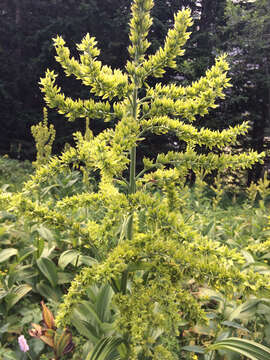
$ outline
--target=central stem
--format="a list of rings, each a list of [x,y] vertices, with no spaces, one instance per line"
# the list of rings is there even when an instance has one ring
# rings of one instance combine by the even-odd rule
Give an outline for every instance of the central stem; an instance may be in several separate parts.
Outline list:
[[[131,148],[130,153],[130,165],[129,184],[129,194],[134,194],[136,191],[136,148],[135,146]],[[131,105],[132,107],[132,116],[135,121],[137,121],[137,109],[138,103],[137,105],[138,95],[138,89],[136,85],[134,85],[132,101]],[[131,214],[128,221],[127,230],[127,237],[130,241],[131,240],[133,235],[133,214]]]
[[[129,189],[128,193],[133,195],[136,191],[136,146],[133,146],[130,151],[130,164],[129,185]],[[132,108],[132,116],[135,121],[137,121],[137,108],[138,90],[136,86],[136,84],[133,91],[132,104],[131,102]],[[127,236],[128,240],[132,240],[133,234],[133,212],[132,212],[129,217],[127,225]],[[121,285],[120,283],[122,293],[125,294],[127,289],[128,271],[124,271],[122,274],[121,281]]]
[[[130,152],[130,170],[129,187],[129,194],[132,194],[136,192],[136,147],[133,147]]]

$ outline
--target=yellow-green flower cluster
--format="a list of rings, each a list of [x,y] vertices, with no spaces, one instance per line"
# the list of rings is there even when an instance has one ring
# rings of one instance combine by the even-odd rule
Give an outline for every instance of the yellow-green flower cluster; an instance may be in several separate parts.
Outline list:
[[[31,127],[31,131],[36,143],[37,155],[36,162],[33,164],[37,167],[41,165],[47,164],[50,159],[52,151],[52,145],[55,139],[55,136],[56,132],[53,125],[48,126],[48,115],[47,110],[45,107],[43,111],[44,116],[43,121],[38,124]]]
[[[184,53],[183,47],[190,35],[188,28],[192,25],[191,12],[187,9],[176,13],[174,26],[169,30],[164,45],[154,55],[148,55],[149,43],[147,37],[152,21],[150,13],[154,0],[134,0],[131,9],[129,54],[131,59],[126,66],[126,72],[105,66],[97,59],[100,53],[94,38],[87,34],[77,46],[80,55],[78,60],[70,56],[70,52],[62,37],[58,36],[53,40],[58,60],[68,77],[73,75],[89,88],[90,99],[72,99],[66,96],[56,84],[57,74],[48,69],[40,84],[48,107],[55,108],[70,120],[86,118],[86,134],[74,133],[75,145],[39,168],[19,194],[0,194],[0,202],[5,208],[29,219],[33,222],[39,222],[77,239],[82,249],[90,250],[97,261],[92,267],[84,268],[71,284],[58,313],[58,324],[67,325],[73,306],[83,298],[90,284],[109,283],[114,291],[114,303],[117,309],[116,332],[129,341],[130,360],[140,360],[142,354],[151,359],[172,359],[171,355],[165,347],[158,344],[157,340],[160,334],[169,337],[176,335],[179,321],[184,320],[190,325],[207,320],[200,298],[191,291],[188,285],[191,279],[198,286],[206,285],[230,296],[238,292],[248,293],[270,289],[270,282],[265,276],[251,271],[240,272],[239,266],[243,261],[242,256],[225,246],[200,235],[191,227],[186,224],[179,210],[184,202],[179,196],[189,170],[199,173],[208,173],[214,170],[245,169],[262,160],[263,155],[253,151],[236,155],[220,152],[229,145],[235,144],[239,135],[245,135],[248,128],[247,123],[221,131],[213,131],[204,128],[197,130],[193,124],[195,120],[217,106],[216,99],[224,97],[224,90],[231,85],[227,76],[228,66],[225,56],[219,57],[205,76],[187,87],[172,84],[166,85],[145,86],[149,76],[159,77],[163,75],[167,67],[175,68],[176,58]],[[82,171],[86,185],[92,173],[98,174],[97,186],[59,199],[52,199],[39,196],[42,187],[46,186],[52,177],[70,175],[73,169]],[[171,133],[186,144],[185,151],[179,152],[170,151],[151,159],[144,158],[142,170],[136,166],[136,150],[149,132],[157,135]],[[91,122],[98,119],[114,120],[111,127],[94,137],[90,129]],[[196,151],[201,145],[210,151],[201,155]]]

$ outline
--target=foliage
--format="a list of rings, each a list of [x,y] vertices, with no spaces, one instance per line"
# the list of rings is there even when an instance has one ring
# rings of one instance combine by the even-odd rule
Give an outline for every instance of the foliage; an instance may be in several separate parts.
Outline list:
[[[223,341],[221,341],[209,347],[209,350],[226,349],[235,351],[245,356],[250,359],[255,360],[265,360],[269,358],[270,353],[270,349],[266,347],[248,340],[234,338],[230,338]]]
[[[186,350],[194,352],[200,354],[204,354],[203,358],[209,360],[216,359],[215,352],[217,350],[222,350],[229,351],[232,355],[235,359],[235,353],[245,356],[245,358],[253,360],[268,360],[270,353],[270,348],[264,346],[260,344],[250,340],[235,338],[226,338],[228,339],[221,340],[209,346],[205,349],[198,346],[185,346]],[[192,358],[198,359],[197,354]]]
[[[24,182],[29,179],[29,177],[33,172],[33,167],[29,161],[19,162],[18,160],[10,159],[7,155],[0,158],[0,186],[5,189],[11,191],[17,191],[21,189]]]
[[[182,200],[181,210],[186,224],[195,228],[200,234],[229,247],[244,255],[244,262],[241,266],[242,270],[252,268],[268,275],[269,269],[269,250],[268,241],[270,234],[268,226],[269,204],[269,198],[267,182],[258,186],[253,185],[248,191],[246,200],[231,197],[231,188],[228,194],[223,186],[221,197],[208,187],[205,182],[200,183],[199,176],[193,189],[186,187],[179,192]],[[190,288],[193,293],[202,296],[203,306],[209,320],[208,324],[203,326],[198,324],[191,327],[185,322],[180,323],[180,336],[176,339],[161,339],[179,359],[189,359],[189,354],[195,351],[204,351],[203,345],[207,347],[221,337],[241,336],[269,345],[269,301],[267,297],[261,298],[259,294],[248,297],[246,301],[242,300],[242,293],[237,293],[232,298],[228,298],[221,292],[214,291],[204,286],[198,289],[195,283],[191,281]],[[72,330],[76,344],[74,359],[86,358],[93,351],[93,344],[96,344],[99,336],[110,337],[113,333],[116,309],[112,302],[113,291],[108,285],[104,289],[96,287],[89,288],[83,302],[76,305],[71,316]],[[3,354],[16,353],[10,349],[16,349],[16,335],[13,342],[14,333],[19,334],[24,330],[26,334],[31,322],[37,323],[41,320],[38,303],[40,298],[31,291],[18,301],[7,318],[1,318],[1,322],[4,326],[1,330],[1,341]],[[29,231],[23,221],[16,221],[16,234],[14,227],[7,227],[5,238],[1,237],[2,247],[17,248],[20,254],[22,249],[33,245],[33,239],[27,235]],[[57,252],[52,258],[57,264],[57,272],[66,271],[76,272],[76,266],[83,266],[82,261],[85,256],[80,255],[80,251],[68,249]],[[29,343],[32,359],[40,359],[40,350],[48,354],[48,349],[39,347],[37,340],[34,344],[30,339]],[[3,262],[1,270],[6,270],[2,279],[13,274],[15,255]],[[54,200],[55,193],[46,192],[50,198]],[[69,192],[68,188],[63,188],[61,196]],[[12,242],[6,242],[8,232],[12,238]],[[22,285],[28,279],[24,277],[20,279]],[[199,358],[208,354],[196,353]],[[68,239],[69,233],[63,234],[63,238]],[[52,288],[48,280],[47,289]],[[26,265],[29,257],[23,261]],[[191,352],[184,351],[187,347]],[[101,314],[107,314],[102,319]],[[23,271],[17,267],[18,272]],[[76,182],[72,187],[77,187]],[[219,359],[217,352],[215,357]],[[18,355],[17,360],[22,358]],[[6,265],[12,263],[11,267]]]

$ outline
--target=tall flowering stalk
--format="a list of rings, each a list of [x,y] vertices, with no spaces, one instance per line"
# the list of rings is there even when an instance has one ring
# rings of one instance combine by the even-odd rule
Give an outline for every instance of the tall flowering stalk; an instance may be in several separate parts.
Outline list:
[[[227,76],[228,66],[225,56],[220,56],[203,77],[189,86],[165,85],[159,83],[153,87],[146,84],[149,77],[163,77],[166,68],[176,68],[176,58],[184,54],[183,47],[190,35],[188,29],[192,23],[190,9],[179,11],[175,16],[174,26],[169,30],[163,46],[152,55],[147,54],[150,44],[147,37],[152,21],[150,12],[154,4],[153,0],[134,0],[131,7],[129,60],[124,71],[112,69],[104,65],[97,59],[100,53],[95,39],[87,34],[77,46],[80,56],[78,60],[71,56],[63,38],[58,35],[54,40],[56,59],[62,66],[67,76],[74,76],[83,83],[98,100],[88,99],[73,99],[64,95],[56,83],[57,74],[49,69],[39,83],[48,107],[55,109],[72,121],[78,118],[112,121],[117,124],[94,137],[89,129],[87,137],[78,132],[74,134],[77,146],[71,147],[58,158],[53,158],[47,166],[40,167],[30,181],[26,183],[21,194],[1,195],[2,203],[8,197],[13,211],[62,231],[69,231],[70,237],[79,239],[81,247],[98,260],[90,267],[85,267],[72,283],[59,309],[56,323],[64,326],[69,323],[74,307],[84,299],[89,286],[96,284],[110,284],[114,292],[113,301],[116,313],[112,338],[101,339],[93,351],[91,359],[100,359],[105,354],[112,354],[126,360],[173,359],[173,355],[160,341],[160,335],[169,339],[178,335],[179,322],[183,321],[190,326],[208,321],[202,305],[203,301],[189,287],[190,283],[200,286],[208,286],[230,296],[237,292],[245,294],[270,288],[269,279],[250,270],[243,273],[238,269],[243,260],[242,255],[224,245],[202,236],[188,225],[179,210],[183,204],[181,194],[188,171],[209,173],[213,170],[237,169],[249,167],[256,162],[262,160],[263,155],[254,152],[232,155],[221,151],[229,145],[236,143],[238,135],[246,134],[248,127],[247,123],[221,131],[214,131],[204,128],[198,129],[193,125],[198,116],[205,116],[210,109],[217,107],[216,98],[224,98],[224,89],[230,86]],[[97,191],[85,192],[61,199],[40,203],[31,198],[50,177],[60,172],[69,173],[72,166],[79,168],[85,173],[99,172],[100,178]],[[137,171],[136,150],[150,131],[156,135],[174,133],[179,140],[186,143],[186,151],[179,152],[173,151],[150,158],[143,158],[144,169]],[[200,155],[196,150],[202,146],[209,150]],[[83,218],[81,210],[86,208],[88,216]]]
[[[56,132],[52,124],[48,125],[48,113],[46,107],[43,110],[43,121],[38,124],[31,127],[31,132],[35,140],[37,153],[36,161],[33,163],[36,168],[47,163],[51,156],[52,151],[52,147],[55,137]]]

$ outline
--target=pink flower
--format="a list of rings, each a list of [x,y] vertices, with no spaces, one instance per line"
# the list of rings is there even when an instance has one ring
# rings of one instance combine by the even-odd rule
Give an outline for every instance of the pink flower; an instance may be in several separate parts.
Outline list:
[[[21,351],[25,353],[25,352],[29,351],[29,347],[25,338],[24,335],[20,335],[22,336],[19,336],[18,340],[19,346]]]

